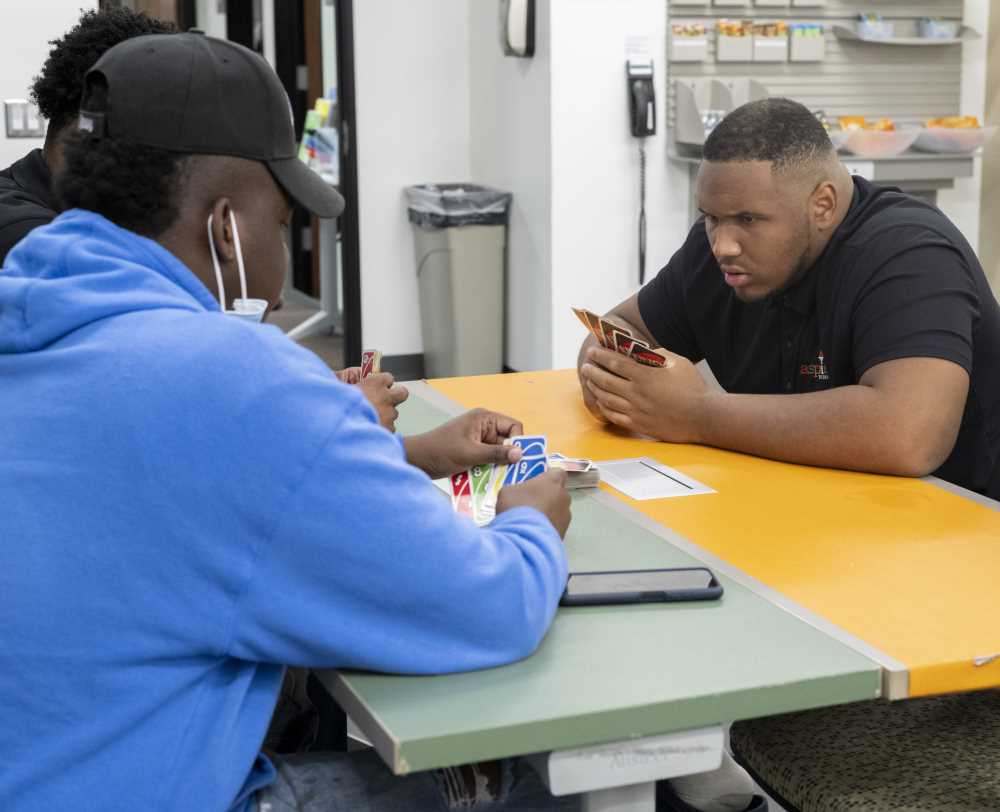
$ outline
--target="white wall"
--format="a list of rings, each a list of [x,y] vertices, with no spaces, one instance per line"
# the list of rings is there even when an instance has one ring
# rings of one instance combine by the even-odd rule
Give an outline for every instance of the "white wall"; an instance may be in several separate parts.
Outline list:
[[[469,54],[469,2],[465,0],[354,0],[357,130],[356,139],[359,179],[359,201],[348,201],[348,205],[359,205],[363,344],[393,355],[422,352],[412,235],[405,208],[402,187],[422,182],[468,180],[470,175]]]
[[[583,335],[569,308],[573,305],[603,311],[625,298],[637,288],[638,143],[628,132],[624,64],[628,37],[645,35],[654,63],[660,132],[647,139],[647,279],[654,275],[682,243],[689,228],[689,169],[667,159],[665,37],[667,24],[665,0],[537,0],[536,56],[530,60],[502,57],[498,41],[496,0],[355,0],[361,233],[363,341],[393,355],[422,351],[411,239],[401,187],[422,181],[467,179],[505,188],[514,194],[508,249],[509,299],[505,362],[517,370],[572,366]],[[939,203],[975,246],[978,241],[980,170],[975,176],[940,194]],[[965,44],[962,112],[982,115],[985,84],[985,40]],[[989,0],[966,0],[967,22],[985,33]]]
[[[981,122],[985,120],[987,62],[987,52],[990,4],[989,0],[966,0],[964,22],[983,35],[980,39],[967,40],[962,44],[963,54],[960,114],[977,116]],[[937,205],[958,227],[975,251],[979,245],[980,231],[982,179],[982,158],[977,156],[974,160],[974,174],[971,178],[956,179],[954,188],[943,190],[938,194]]]
[[[227,17],[224,4],[220,6],[219,0],[196,0],[195,9],[197,25],[209,36],[225,39],[227,31]]]
[[[6,2],[0,10],[0,100],[14,98],[27,98],[30,84],[39,72],[50,50],[49,41],[63,35],[79,18],[81,11],[96,8],[97,0],[40,0],[32,3]],[[0,167],[5,167],[36,147],[42,147],[43,139],[7,138],[4,125],[0,122]]]
[[[503,57],[498,44],[496,2],[477,2],[471,16],[471,141],[473,178],[514,192],[508,259],[509,280],[507,364],[517,370],[572,366],[584,335],[569,307],[580,306],[604,312],[637,289],[638,141],[629,134],[625,75],[626,39],[643,36],[655,62],[659,133],[647,139],[647,278],[656,273],[682,241],[687,229],[687,169],[677,170],[681,183],[671,176],[662,124],[664,116],[666,3],[661,0],[542,0],[537,4],[536,55],[530,60]]]
[[[644,38],[654,62],[658,133],[645,139],[647,174],[646,186],[647,238],[646,279],[651,278],[682,243],[687,230],[688,181],[686,168],[674,173],[666,156],[665,113],[665,64],[666,3],[661,0],[552,0],[552,166],[553,188],[552,241],[552,363],[555,368],[572,366],[585,334],[569,307],[576,306],[603,313],[638,289],[638,260],[639,142],[630,133],[625,75],[626,41],[634,37]]]
[[[530,60],[504,56],[499,45],[497,3],[477,0],[470,3],[470,59],[471,169],[474,180],[513,192],[508,239],[508,296],[505,362],[514,369],[523,370],[551,367],[552,283],[551,270],[552,176],[551,76],[549,42],[550,0],[536,2],[536,52]]]

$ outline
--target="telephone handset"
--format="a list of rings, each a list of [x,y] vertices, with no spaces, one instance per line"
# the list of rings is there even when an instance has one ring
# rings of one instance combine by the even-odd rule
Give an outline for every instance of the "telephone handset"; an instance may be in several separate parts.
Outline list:
[[[656,126],[655,95],[653,81],[653,60],[630,60],[626,62],[626,67],[630,106],[630,122],[632,135],[636,137],[643,137],[655,134]]]
[[[631,134],[639,139],[640,201],[638,232],[638,260],[640,285],[645,283],[646,249],[645,176],[646,159],[643,139],[656,133],[656,121],[655,98],[653,79],[653,61],[649,59],[638,60],[628,59],[626,63],[626,75],[629,100],[629,111]]]

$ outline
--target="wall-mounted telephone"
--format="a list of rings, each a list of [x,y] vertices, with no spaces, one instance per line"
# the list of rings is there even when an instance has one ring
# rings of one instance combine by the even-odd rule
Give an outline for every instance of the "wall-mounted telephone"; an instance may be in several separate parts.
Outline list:
[[[535,27],[535,0],[500,0],[499,6],[500,14],[500,22],[501,42],[505,56],[532,57],[534,53]]]
[[[655,134],[656,123],[655,94],[653,80],[653,61],[649,59],[629,59],[626,63],[626,75],[629,104],[629,115],[631,134],[639,139],[640,196],[638,236],[638,249],[639,283],[644,285],[646,258],[646,217],[645,210],[646,160],[643,138]]]
[[[655,134],[656,126],[655,96],[653,80],[653,60],[631,60],[626,61],[626,72],[629,98],[630,122],[632,136],[643,137]]]

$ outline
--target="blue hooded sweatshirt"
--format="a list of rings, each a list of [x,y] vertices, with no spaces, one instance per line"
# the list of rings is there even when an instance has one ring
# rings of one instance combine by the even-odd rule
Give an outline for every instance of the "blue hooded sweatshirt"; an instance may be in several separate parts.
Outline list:
[[[547,518],[533,508],[513,508],[482,530],[454,512],[424,473],[407,464],[400,441],[382,428],[359,389],[339,383],[323,363],[270,326],[247,324],[222,313],[203,284],[166,249],[86,211],[72,210],[33,232],[10,253],[0,278],[0,807],[9,812],[80,810],[251,810],[254,791],[273,780],[273,767],[259,752],[286,666],[343,667],[422,674],[485,668],[525,657],[536,648],[552,619],[567,574],[562,544]]]

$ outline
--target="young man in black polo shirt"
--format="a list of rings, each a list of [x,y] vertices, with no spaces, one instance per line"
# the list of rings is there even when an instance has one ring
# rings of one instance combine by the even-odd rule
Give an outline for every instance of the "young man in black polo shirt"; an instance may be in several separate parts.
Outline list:
[[[86,11],[75,26],[60,39],[52,40],[53,47],[32,87],[32,97],[48,123],[44,144],[0,172],[0,266],[13,247],[32,230],[51,221],[58,214],[51,188],[51,175],[62,163],[61,135],[73,128],[77,116],[84,74],[104,52],[125,39],[146,34],[174,32],[173,26],[125,8],[115,8],[102,11]]]
[[[806,108],[785,98],[748,103],[727,116],[707,139],[696,188],[701,217],[665,268],[641,290],[608,315],[672,354],[665,369],[647,368],[587,341],[580,353],[580,375],[584,399],[595,414],[611,423],[667,441],[701,443],[791,462],[907,476],[935,475],[976,492],[1000,499],[1000,310],[974,253],[955,226],[936,207],[849,175],[838,159],[824,130]],[[726,391],[710,390],[693,365],[705,359]]]

